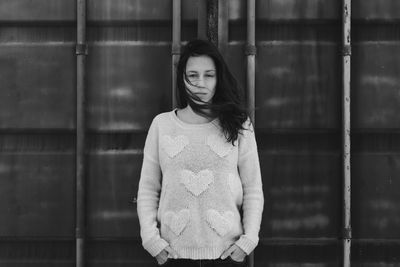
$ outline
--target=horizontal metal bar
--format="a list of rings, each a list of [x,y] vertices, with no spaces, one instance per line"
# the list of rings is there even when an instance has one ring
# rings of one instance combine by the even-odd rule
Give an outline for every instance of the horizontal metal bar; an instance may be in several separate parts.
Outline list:
[[[260,237],[260,243],[265,244],[281,244],[285,245],[290,244],[317,244],[336,243],[341,241],[336,238],[268,238]],[[29,242],[31,243],[40,242],[68,242],[75,243],[75,237],[47,236],[40,236],[36,237],[28,236],[11,236],[4,236],[0,238],[0,243],[6,242],[11,244],[20,242],[25,244]],[[141,242],[141,237],[120,237],[91,237],[86,239],[87,241],[96,242],[96,241],[103,242]],[[400,245],[400,239],[383,239],[379,238],[375,239],[367,238],[353,238],[352,241],[357,243],[368,244],[381,244]]]
[[[270,245],[278,245],[280,244],[285,245],[289,245],[294,244],[292,245],[299,244],[319,244],[336,243],[340,241],[336,238],[265,238],[261,237],[259,241],[261,243],[259,244]]]

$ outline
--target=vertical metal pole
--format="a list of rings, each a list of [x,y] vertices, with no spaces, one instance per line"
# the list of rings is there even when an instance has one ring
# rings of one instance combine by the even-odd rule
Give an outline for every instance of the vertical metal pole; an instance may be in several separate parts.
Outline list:
[[[218,46],[218,0],[198,0],[198,38],[203,39],[207,39],[215,45]]]
[[[245,49],[245,53],[247,57],[247,84],[248,102],[248,106],[250,113],[251,121],[255,124],[255,111],[254,113],[255,105],[255,57],[256,53],[255,38],[255,0],[247,0],[247,44]]]
[[[342,102],[343,112],[342,110],[343,118],[342,136],[343,144],[343,169],[344,189],[343,193],[344,197],[343,218],[344,227],[343,242],[343,267],[350,267],[351,263],[351,185],[350,160],[350,82],[351,78],[350,71],[351,47],[351,0],[343,0],[343,97]]]
[[[228,1],[226,0],[218,0],[218,47],[221,54],[225,57],[226,57],[226,51],[228,42],[229,14]]]
[[[76,134],[76,267],[83,267],[85,262],[85,183],[85,130],[86,126],[85,117],[85,79],[86,81],[85,65],[87,53],[86,34],[86,0],[77,0],[77,43],[76,47],[77,63],[77,86],[76,90],[77,95]]]
[[[181,0],[173,0],[173,8],[172,17],[173,21],[172,38],[172,52],[171,50],[172,56],[172,104],[173,108],[177,108],[176,87],[176,80],[177,66],[179,59],[181,51],[181,15]]]
[[[248,108],[250,111],[250,118],[255,128],[255,66],[255,57],[256,53],[255,38],[255,0],[247,0],[247,42],[245,50],[245,53],[247,57],[247,80],[246,80]],[[254,267],[254,251],[249,256],[249,267]]]
[[[199,39],[206,39],[207,37],[207,0],[197,0],[198,8],[198,17],[197,24],[198,22],[198,27],[197,29],[198,33],[197,35]]]
[[[219,22],[218,15],[218,0],[207,0],[207,37],[209,41],[211,41],[214,45],[218,47],[218,37],[219,39],[218,32],[218,20]]]

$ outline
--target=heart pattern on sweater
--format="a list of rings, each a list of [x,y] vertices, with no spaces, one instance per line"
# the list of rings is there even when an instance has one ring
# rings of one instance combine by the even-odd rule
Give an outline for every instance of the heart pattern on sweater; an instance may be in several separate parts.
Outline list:
[[[180,235],[187,225],[190,219],[190,211],[187,209],[183,209],[176,213],[175,213],[171,211],[165,213],[164,217],[165,225],[167,225],[175,235]]]
[[[189,143],[189,141],[187,137],[183,135],[180,135],[173,138],[168,135],[164,135],[166,136],[163,136],[161,141],[162,147],[168,155],[172,158],[179,154]]]
[[[232,151],[233,147],[231,143],[226,141],[226,140],[215,134],[207,137],[207,144],[213,152],[214,152],[220,157],[224,157],[230,153]]]
[[[224,236],[231,230],[234,216],[233,212],[229,211],[221,213],[216,210],[212,209],[208,210],[207,211],[206,216],[206,220],[211,228],[219,235],[222,237],[223,236]]]
[[[184,184],[187,190],[197,197],[205,191],[214,180],[214,176],[212,171],[211,171],[207,169],[199,172],[197,174],[191,171],[187,170],[185,170],[181,171],[181,183]]]

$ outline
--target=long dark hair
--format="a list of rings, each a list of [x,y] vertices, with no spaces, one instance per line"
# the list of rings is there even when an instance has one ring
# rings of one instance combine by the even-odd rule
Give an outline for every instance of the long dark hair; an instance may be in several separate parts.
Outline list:
[[[205,40],[192,40],[185,45],[179,60],[177,68],[177,100],[178,108],[184,108],[188,105],[197,113],[202,116],[218,118],[221,127],[227,141],[233,144],[238,139],[239,131],[244,129],[243,124],[248,118],[248,113],[245,107],[243,90],[239,86],[236,80],[229,70],[222,56],[216,47],[212,43]],[[186,87],[184,81],[191,84],[186,75],[186,68],[187,62],[190,57],[203,56],[208,56],[213,60],[216,68],[217,81],[215,93],[211,103],[204,102],[197,96],[191,93]]]

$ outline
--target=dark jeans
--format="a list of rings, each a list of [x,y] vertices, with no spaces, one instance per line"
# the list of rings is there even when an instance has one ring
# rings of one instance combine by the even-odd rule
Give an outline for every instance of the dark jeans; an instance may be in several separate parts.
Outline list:
[[[211,260],[200,260],[178,259],[170,259],[165,263],[158,266],[165,267],[247,267],[247,264],[246,259],[242,262],[236,262],[229,257],[227,259],[223,260],[219,259]]]

